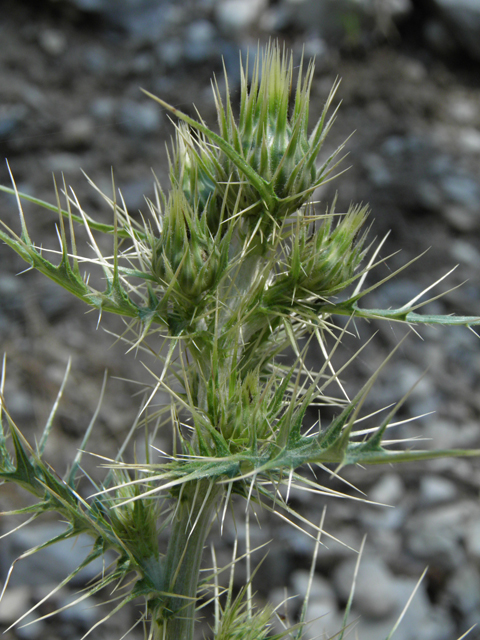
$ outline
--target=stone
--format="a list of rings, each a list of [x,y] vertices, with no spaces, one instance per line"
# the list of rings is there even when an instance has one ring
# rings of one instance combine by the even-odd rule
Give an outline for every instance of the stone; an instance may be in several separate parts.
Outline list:
[[[162,122],[162,114],[158,105],[152,101],[141,103],[130,100],[124,100],[121,104],[119,110],[119,125],[121,129],[133,137],[145,137],[158,131]]]
[[[16,563],[9,583],[11,587],[32,586],[40,586],[46,583],[60,582],[79,566],[92,548],[93,540],[88,536],[82,535],[77,538],[63,541],[50,546]],[[29,549],[42,544],[65,531],[65,526],[59,523],[49,523],[41,524],[37,522],[32,526],[24,527],[13,532],[2,541],[1,554],[2,566],[7,568],[23,553]],[[71,585],[76,586],[83,585],[89,580],[94,578],[104,567],[102,560],[98,559],[82,570],[77,577],[72,580]]]
[[[67,39],[65,34],[60,30],[48,28],[40,31],[39,34],[39,43],[42,49],[48,54],[55,57],[62,55],[65,51],[67,47]]]
[[[307,626],[307,638],[335,638],[342,628],[343,624],[343,615],[339,612],[336,600],[333,598],[331,599],[325,599],[311,600],[308,605],[306,612],[306,619],[309,623]]]
[[[67,121],[62,128],[62,140],[64,145],[70,148],[89,145],[93,141],[94,133],[94,123],[91,117],[87,116],[78,116]]]
[[[309,598],[311,601],[326,600],[331,600],[335,598],[335,593],[329,581],[316,574],[313,577],[311,585]],[[306,596],[310,578],[310,571],[299,569],[291,573],[290,580],[291,587],[288,593],[294,596],[298,596],[303,600]]]
[[[383,504],[390,505],[394,505],[398,504],[405,494],[405,486],[400,476],[396,472],[383,475],[370,491],[368,496],[369,500]]]
[[[8,141],[8,137],[16,134],[19,130],[22,123],[26,120],[28,113],[28,109],[25,105],[19,104],[13,104],[9,105],[0,105],[0,141],[5,137]]]
[[[361,559],[356,581],[354,601],[356,609],[360,614],[371,618],[380,619],[388,617],[397,609],[397,593],[395,587],[395,578],[385,563],[379,557],[367,556]],[[352,558],[340,564],[335,570],[333,576],[333,583],[342,601],[347,601],[352,587],[356,562],[356,558]]]
[[[22,585],[22,586],[7,588],[0,603],[0,624],[7,627],[14,623],[17,619],[27,611],[30,605],[31,591],[28,586]]]
[[[466,531],[466,537],[465,541],[466,549],[468,556],[475,561],[480,563],[480,519],[472,522]]]
[[[145,196],[152,198],[154,194],[154,190],[153,181],[148,179],[142,179],[128,182],[122,186],[120,190],[126,207],[128,211],[133,212],[146,207]]]
[[[419,500],[421,505],[429,506],[450,501],[452,501],[457,495],[457,487],[452,481],[437,475],[425,475],[420,480],[420,489]]]
[[[480,60],[480,41],[478,37],[480,30],[480,2],[477,0],[433,0],[433,3],[447,28],[456,38],[458,44],[470,54],[475,60]]]
[[[98,97],[93,100],[90,105],[89,109],[92,116],[97,120],[102,122],[107,121],[114,117],[116,109],[116,99],[109,97]]]
[[[184,42],[184,55],[187,60],[194,63],[201,63],[206,61],[213,57],[216,53],[216,39],[217,33],[215,28],[210,21],[203,19],[194,22],[189,25],[186,30]]]
[[[255,22],[259,20],[261,13],[267,8],[267,0],[225,0],[217,4],[214,13],[216,22],[221,32],[228,36],[237,35],[245,31],[254,25]]]
[[[451,600],[456,609],[466,616],[480,608],[480,574],[478,569],[470,563],[460,568],[449,580],[446,586],[446,592]]]

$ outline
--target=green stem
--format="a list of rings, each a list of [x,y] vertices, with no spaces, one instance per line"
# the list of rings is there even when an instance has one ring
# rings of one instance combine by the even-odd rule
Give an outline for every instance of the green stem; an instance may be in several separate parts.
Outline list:
[[[174,595],[167,602],[161,613],[161,619],[157,620],[156,640],[194,640],[195,611],[199,577],[204,545],[223,489],[222,487],[206,480],[186,484],[181,494],[176,518],[172,530],[165,561],[166,589]]]

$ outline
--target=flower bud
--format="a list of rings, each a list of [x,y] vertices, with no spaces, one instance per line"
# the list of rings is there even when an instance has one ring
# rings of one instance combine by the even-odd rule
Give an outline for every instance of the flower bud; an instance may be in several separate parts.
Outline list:
[[[331,125],[331,121],[325,125],[326,112],[333,98],[337,84],[329,96],[323,112],[311,135],[308,135],[309,99],[314,69],[310,62],[304,78],[302,72],[303,62],[300,66],[293,105],[290,109],[294,60],[276,45],[270,45],[256,58],[250,87],[247,80],[248,68],[241,68],[241,101],[239,121],[235,122],[228,95],[225,107],[217,85],[214,90],[221,137],[228,142],[238,155],[237,159],[227,153],[218,153],[222,171],[216,173],[216,183],[229,182],[228,196],[231,204],[235,202],[240,188],[242,192],[242,207],[248,216],[257,216],[266,210],[271,218],[282,219],[293,213],[307,201],[315,188],[325,179],[328,162],[318,170],[315,163],[325,136]],[[258,190],[245,175],[243,161],[256,172],[273,196],[269,205],[260,196]]]
[[[169,286],[175,291],[189,298],[198,298],[205,291],[211,288],[216,276],[218,262],[214,242],[209,232],[205,222],[191,206],[184,193],[177,188],[171,192],[162,221],[163,226],[160,238],[154,245],[152,251],[152,272],[163,286]]]
[[[218,195],[215,182],[216,160],[204,137],[199,133],[192,134],[191,129],[183,123],[177,125],[173,151],[173,156],[169,158],[171,184],[182,191],[186,199],[192,208],[199,212],[200,216],[206,216],[209,229],[215,236],[218,230],[219,218],[221,205],[218,201]]]

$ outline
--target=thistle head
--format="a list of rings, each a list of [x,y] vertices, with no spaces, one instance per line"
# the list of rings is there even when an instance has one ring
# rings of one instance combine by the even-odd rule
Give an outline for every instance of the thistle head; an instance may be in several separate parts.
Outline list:
[[[171,183],[174,187],[182,191],[186,199],[192,208],[198,212],[200,216],[206,216],[209,229],[215,234],[218,230],[219,220],[219,206],[215,178],[217,162],[214,154],[203,135],[192,131],[186,124],[181,123],[176,126],[175,137],[172,146],[172,155],[169,154],[170,177]]]
[[[301,62],[293,97],[293,58],[275,44],[269,44],[263,52],[256,57],[250,84],[248,62],[245,68],[241,64],[241,101],[238,125],[235,121],[228,95],[228,79],[227,84],[227,101],[224,107],[217,84],[214,90],[221,136],[266,185],[272,196],[269,203],[246,176],[244,166],[226,153],[220,153],[221,173],[217,172],[217,181],[229,182],[229,195],[231,200],[237,199],[240,188],[243,207],[250,216],[257,215],[266,208],[270,216],[276,219],[282,219],[293,213],[307,201],[315,188],[324,180],[328,163],[317,170],[316,160],[326,134],[331,125],[331,121],[325,125],[326,112],[333,98],[337,84],[332,91],[322,114],[310,136],[308,131],[310,94],[315,64],[311,61],[304,75]]]
[[[153,275],[157,278],[162,287],[169,287],[180,297],[184,299],[197,299],[206,291],[212,288],[217,273],[218,261],[217,248],[208,228],[205,216],[200,215],[196,205],[191,205],[182,189],[174,188],[170,194],[162,220],[162,231],[158,240],[153,244],[151,266]]]
[[[338,294],[353,282],[358,268],[365,254],[363,247],[366,234],[358,238],[360,230],[364,225],[367,215],[367,207],[353,206],[335,226],[331,223],[335,216],[334,207],[324,216],[316,216],[298,213],[290,228],[285,248],[286,259],[279,265],[279,272],[267,292],[267,300],[274,306],[291,305],[292,297],[298,302],[314,297],[329,298]],[[320,218],[321,222],[319,228],[315,228]]]

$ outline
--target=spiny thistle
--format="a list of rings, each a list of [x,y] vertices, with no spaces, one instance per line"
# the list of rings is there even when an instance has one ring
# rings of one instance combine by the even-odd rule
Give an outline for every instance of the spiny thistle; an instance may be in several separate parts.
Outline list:
[[[77,487],[81,453],[63,480],[43,461],[43,449],[54,419],[53,411],[37,450],[30,448],[11,418],[3,401],[3,377],[0,397],[8,428],[0,427],[0,479],[19,484],[38,500],[23,513],[58,512],[68,526],[58,540],[88,533],[94,541],[91,553],[80,567],[63,581],[65,585],[82,567],[112,549],[118,556],[111,567],[80,598],[135,575],[114,611],[139,596],[145,599],[144,621],[148,640],[193,640],[195,612],[205,585],[198,586],[204,543],[216,513],[222,525],[233,495],[261,503],[274,514],[291,521],[318,542],[324,526],[311,523],[293,510],[287,499],[292,485],[326,497],[343,495],[304,476],[297,470],[304,465],[335,471],[348,464],[376,464],[480,454],[477,450],[406,450],[384,438],[401,401],[374,428],[357,429],[364,401],[387,360],[352,400],[347,396],[339,377],[356,356],[335,372],[332,359],[348,327],[336,328],[335,315],[403,322],[408,324],[479,325],[479,317],[418,315],[427,289],[398,309],[364,309],[358,303],[381,282],[364,288],[365,279],[375,268],[382,243],[370,254],[365,242],[366,207],[352,205],[346,213],[338,215],[333,206],[319,214],[311,201],[312,192],[330,176],[336,152],[318,166],[318,157],[335,115],[326,120],[338,84],[333,89],[317,122],[309,134],[309,109],[314,67],[300,68],[292,105],[293,61],[278,45],[271,44],[256,58],[250,83],[248,65],[241,69],[240,114],[236,123],[228,91],[225,103],[213,83],[220,133],[154,98],[180,119],[169,160],[171,189],[166,197],[157,182],[155,201],[147,200],[150,218],[132,219],[113,185],[113,197],[101,193],[113,214],[113,225],[97,223],[83,210],[73,191],[62,185],[67,206],[51,205],[21,193],[3,186],[1,190],[16,195],[22,229],[18,234],[3,224],[0,238],[30,264],[93,308],[123,316],[128,328],[120,338],[130,347],[158,355],[147,397],[129,434],[128,443],[140,421],[148,432],[145,462],[123,460],[127,443],[106,463],[111,471],[89,499],[82,498]],[[270,609],[252,613],[250,588],[234,601],[230,592],[223,608],[217,598],[216,640],[268,637]],[[30,238],[21,204],[22,198],[59,213],[59,264],[50,262]],[[174,452],[152,462],[150,452],[160,423],[172,424]],[[311,405],[338,407],[335,419],[319,421],[306,432],[305,417]],[[95,260],[78,255],[74,224],[84,225],[96,255]],[[102,269],[106,287],[97,290],[79,267],[92,264]],[[306,353],[314,340],[325,358],[316,372],[306,364]],[[95,240],[96,232],[109,235],[114,249],[105,257]],[[170,394],[171,406],[152,408],[157,390]],[[275,636],[301,640],[305,619],[300,625]],[[159,551],[158,532],[170,528],[167,550]],[[283,365],[277,356],[290,349],[295,362]],[[164,338],[164,350],[149,345],[150,336]],[[94,419],[80,448],[85,450]]]

